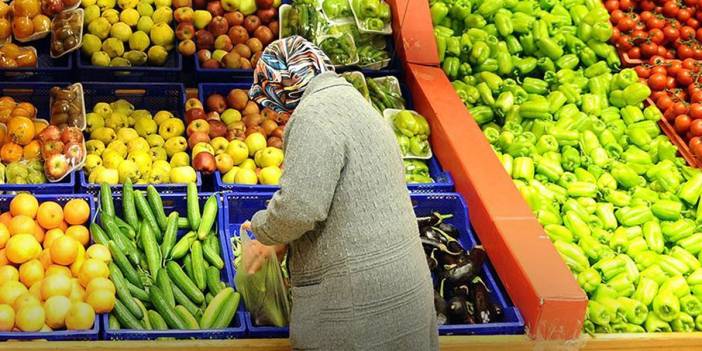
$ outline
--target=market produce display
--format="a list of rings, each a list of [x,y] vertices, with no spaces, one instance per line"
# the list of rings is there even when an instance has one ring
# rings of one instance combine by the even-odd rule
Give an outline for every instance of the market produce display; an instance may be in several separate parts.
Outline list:
[[[284,127],[288,120],[289,114],[277,112],[268,108],[261,110],[257,103],[249,99],[247,90],[231,89],[226,96],[216,93],[207,96],[204,104],[196,99],[191,99],[186,102],[186,115],[188,143],[193,155],[193,168],[207,174],[220,171],[224,183],[277,185],[282,174],[282,164],[284,156],[282,149],[282,140]]]
[[[590,299],[585,327],[586,332],[626,332],[689,331],[702,326],[699,310],[699,239],[695,231],[701,188],[702,173],[686,165],[655,123],[664,115],[654,106],[643,107],[643,102],[652,92],[632,68],[618,72],[619,60],[614,47],[606,44],[613,31],[606,11],[600,3],[591,1],[519,2],[486,2],[476,7],[438,2],[432,3],[432,12],[443,68],[471,113],[548,235]]]
[[[81,5],[84,9],[84,32],[81,49],[84,57],[90,61],[92,65],[105,67],[156,66],[161,66],[165,65],[175,46],[175,32],[171,26],[174,18],[170,0],[153,1],[149,0],[115,0],[93,1],[82,1]]]
[[[424,117],[414,111],[404,110],[399,110],[386,109],[384,112],[386,119],[391,122],[403,157],[408,158],[431,158],[431,151],[428,140],[430,133],[430,128],[428,123]]]
[[[502,308],[489,300],[489,293],[485,284],[479,276],[487,256],[482,246],[476,246],[467,252],[458,241],[459,232],[455,226],[443,221],[452,216],[434,212],[430,216],[417,218],[417,222],[420,232],[420,236],[430,270],[436,275],[434,287],[434,303],[439,325],[450,324],[477,324],[498,322],[502,317]]]
[[[203,68],[208,69],[224,68],[229,69],[250,69],[255,65],[263,50],[269,43],[278,38],[278,9],[281,1],[265,0],[248,0],[198,1],[180,0],[173,3],[177,23],[176,35],[181,42],[178,47],[179,52],[185,56],[197,55],[197,64]]]
[[[84,169],[87,173],[89,183],[123,184],[128,180],[136,184],[188,183],[197,181],[196,171],[190,165],[190,157],[187,152],[188,142],[184,136],[185,125],[182,119],[167,111],[159,111],[153,115],[147,110],[137,109],[128,101],[122,99],[111,102],[100,102],[95,104],[86,118],[89,139],[86,143],[88,153]]]
[[[188,183],[186,216],[180,218],[180,211],[172,211],[167,216],[164,206],[164,200],[152,185],[147,188],[146,193],[131,188],[131,181],[124,184],[122,198],[115,201],[107,183],[101,185],[100,199],[101,203],[100,225],[92,224],[95,240],[109,247],[113,260],[109,267],[110,276],[116,287],[118,299],[109,320],[108,329],[164,330],[171,329],[226,329],[234,319],[240,298],[239,293],[221,281],[220,274],[225,265],[224,259],[220,256],[221,248],[217,232],[218,194],[209,196],[202,207],[195,183]],[[121,204],[121,213],[114,208]]]
[[[64,11],[55,16],[51,23],[51,58],[57,58],[78,49],[82,43],[82,28],[84,20],[84,12],[80,9]]]
[[[70,197],[62,205],[54,201],[40,201],[31,194],[19,194],[14,197],[0,217],[0,332],[49,332],[57,330],[78,330],[91,329],[96,321],[96,314],[109,313],[115,305],[115,286],[108,278],[109,273],[108,266],[113,258],[105,245],[91,244],[91,232],[88,228],[91,212],[89,202],[79,197]]]

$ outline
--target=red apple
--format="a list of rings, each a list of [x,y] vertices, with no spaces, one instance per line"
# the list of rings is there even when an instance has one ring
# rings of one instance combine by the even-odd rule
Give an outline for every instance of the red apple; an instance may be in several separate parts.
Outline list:
[[[193,5],[194,9],[201,9],[199,10],[205,9],[207,4],[207,0],[193,0]]]
[[[209,132],[209,124],[207,120],[203,119],[196,119],[189,123],[186,130],[186,134],[189,136],[193,134],[198,132],[206,134],[210,133]]]
[[[198,120],[204,120],[206,119],[206,115],[203,109],[201,108],[192,108],[188,110],[185,112],[186,122],[189,126],[193,121]]]
[[[204,49],[208,50],[212,50],[214,47],[214,41],[215,37],[208,30],[200,29],[195,34],[195,39],[197,46],[200,50]]]
[[[213,17],[219,16],[223,16],[224,12],[225,12],[222,6],[220,1],[212,1],[207,3],[206,9],[211,13]]]
[[[201,143],[199,142],[209,143],[211,139],[210,138],[207,133],[201,132],[193,132],[188,138],[188,145],[190,149],[193,149],[196,144]]]
[[[198,171],[202,172],[207,175],[212,174],[216,169],[216,161],[213,155],[208,152],[199,152],[193,159],[192,164],[193,168]]]
[[[47,175],[50,179],[56,179],[60,178],[65,175],[68,171],[69,167],[69,162],[66,156],[59,153],[60,154],[55,154],[45,161],[45,171]]]
[[[63,152],[65,156],[75,164],[79,164],[85,155],[84,149],[82,143],[72,142],[65,145]]]
[[[207,115],[206,119],[209,120],[221,120],[221,117],[219,113],[215,111],[211,111],[207,113]]]
[[[259,8],[256,13],[256,14],[260,19],[262,23],[267,25],[268,24],[272,21],[277,18],[277,13],[276,9],[272,8],[265,9]]]
[[[225,98],[220,94],[213,94],[209,96],[208,95],[206,102],[206,104],[208,111],[214,111],[220,113],[224,112],[226,110],[227,106]]]
[[[201,49],[196,53],[197,57],[200,62],[204,62],[210,59],[211,59],[211,51],[205,49]]]
[[[192,23],[184,22],[182,22],[177,26],[176,31],[176,36],[179,40],[184,41],[182,40],[192,39],[195,35],[195,29]]]
[[[250,15],[245,18],[243,25],[249,33],[253,33],[261,24],[261,20],[257,16],[253,15]]]
[[[274,3],[274,0],[256,0],[256,4],[257,8],[262,9],[268,9],[272,7]]]
[[[42,158],[46,160],[47,160],[52,156],[56,154],[61,154],[63,151],[64,146],[63,142],[56,140],[51,140],[44,143],[43,142],[42,149]]]
[[[271,147],[275,147],[281,149],[282,149],[283,145],[283,143],[281,139],[277,137],[269,137],[267,141],[267,146]]]
[[[282,139],[283,139],[284,131],[282,127],[278,127],[272,131],[270,136],[275,137]]]
[[[212,138],[220,137],[224,137],[225,136],[227,132],[227,128],[225,124],[220,120],[208,120],[209,126],[209,136]]]
[[[192,1],[190,0],[173,0],[172,3],[172,7],[175,9],[181,8],[192,7]]]
[[[227,21],[224,17],[220,16],[215,16],[212,20],[207,27],[207,30],[211,33],[214,38],[218,37],[220,35],[226,34],[229,29],[229,25]]]
[[[59,140],[60,138],[61,133],[58,127],[57,127],[53,125],[48,125],[38,136],[39,140],[43,143],[45,143],[49,141]]]
[[[234,11],[236,12],[228,12],[224,14],[225,20],[226,18],[230,26],[235,26],[243,24],[244,19],[244,15],[240,12],[238,11]]]
[[[73,143],[82,143],[84,139],[83,136],[82,131],[77,128],[73,127],[68,127],[63,130],[61,134],[60,139],[64,144]]]

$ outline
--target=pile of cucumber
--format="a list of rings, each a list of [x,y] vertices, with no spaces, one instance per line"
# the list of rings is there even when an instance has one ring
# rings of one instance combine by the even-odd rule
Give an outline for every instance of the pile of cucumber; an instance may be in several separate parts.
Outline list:
[[[92,223],[90,228],[95,242],[108,246],[112,255],[112,261],[109,266],[111,279],[115,285],[118,299],[109,317],[109,329],[167,330],[172,329],[218,329],[227,328],[233,320],[240,301],[240,294],[220,280],[220,272],[224,267],[224,261],[220,254],[220,245],[215,226],[219,204],[215,195],[210,196],[205,203],[201,212],[196,184],[187,184],[187,217],[181,217],[174,211],[166,215],[161,197],[155,188],[149,185],[145,193],[134,190],[130,181],[123,185],[121,216],[117,216],[111,190],[108,184],[101,184],[99,217],[100,225]],[[186,234],[178,239],[178,230],[189,230]]]

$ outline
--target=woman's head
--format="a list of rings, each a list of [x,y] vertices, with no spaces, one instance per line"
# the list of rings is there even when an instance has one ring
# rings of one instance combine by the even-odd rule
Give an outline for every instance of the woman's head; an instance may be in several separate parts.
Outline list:
[[[253,85],[249,92],[249,97],[264,107],[270,108],[279,112],[292,112],[299,102],[308,84],[315,76],[327,71],[334,71],[334,67],[325,53],[310,42],[299,36],[292,36],[272,42],[263,52],[255,68]]]

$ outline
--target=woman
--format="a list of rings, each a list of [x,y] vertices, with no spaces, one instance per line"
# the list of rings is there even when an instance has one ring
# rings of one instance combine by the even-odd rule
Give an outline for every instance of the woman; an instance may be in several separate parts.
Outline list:
[[[258,240],[246,249],[245,257],[255,257],[246,263],[248,272],[255,272],[270,251],[284,252],[287,244],[292,287],[291,340],[294,350],[437,350],[438,342],[431,277],[419,238],[416,220],[405,183],[400,151],[392,130],[366,100],[344,79],[338,76],[326,55],[301,37],[291,37],[273,42],[265,51],[256,66],[250,96],[261,105],[282,112],[293,112],[284,132],[285,168],[279,187],[266,209],[255,214],[249,225]]]

